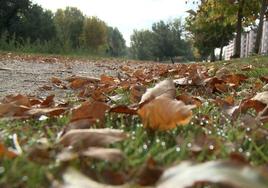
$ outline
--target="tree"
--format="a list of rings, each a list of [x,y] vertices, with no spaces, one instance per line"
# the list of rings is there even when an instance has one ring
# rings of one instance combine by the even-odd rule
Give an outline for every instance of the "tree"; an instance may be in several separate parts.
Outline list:
[[[255,48],[254,50],[256,54],[261,54],[261,48],[260,48],[263,31],[264,19],[265,14],[267,10],[268,3],[267,0],[262,0],[260,3],[260,9],[259,24],[258,26],[256,39]]]
[[[85,20],[81,37],[81,41],[84,46],[86,48],[98,50],[100,46],[105,44],[107,40],[107,27],[105,23],[103,21],[96,17],[90,17]]]
[[[37,40],[44,41],[52,40],[55,36],[56,33],[55,28],[53,21],[53,15],[51,11],[44,11],[43,8],[38,5],[34,4],[30,5],[28,9],[24,11],[24,14],[21,14],[20,19],[13,20],[10,24],[9,29],[10,34],[15,34],[18,39],[22,39],[22,41],[25,41],[26,39],[30,39],[31,43]]]
[[[154,49],[153,42],[153,34],[151,31],[147,30],[142,30],[140,31],[134,30],[134,32],[131,36],[131,46],[130,50],[133,58],[143,60],[150,60],[154,59],[154,55],[153,53]]]
[[[14,0],[1,0],[0,3],[0,34],[5,31],[9,31],[10,25],[12,24],[12,20],[18,20],[20,19],[20,15],[24,13],[25,10],[27,10],[30,4],[30,1],[28,0],[18,0],[20,1]]]
[[[154,55],[161,61],[167,58],[171,58],[172,62],[174,62],[172,58],[179,54],[179,50],[178,46],[180,45],[181,41],[181,27],[179,20],[177,20],[172,23],[166,23],[162,21],[153,24],[152,29],[154,36],[153,44],[155,47]]]
[[[152,31],[146,30],[138,31],[134,31],[134,33],[131,37],[131,51],[134,57],[135,58],[145,60],[157,60],[161,61],[169,59],[174,63],[173,58],[179,56],[191,58],[192,55],[191,50],[191,44],[186,41],[182,38],[182,32],[183,30],[180,19],[176,19],[166,23],[164,21],[160,21],[152,25]]]
[[[210,12],[210,17],[213,18],[219,18],[224,10],[224,16],[228,18],[224,20],[230,23],[228,24],[235,25],[236,29],[235,44],[235,52],[234,56],[235,58],[239,58],[240,57],[241,49],[241,36],[243,31],[243,27],[246,27],[251,25],[254,24],[255,20],[256,20],[256,16],[259,10],[259,4],[260,0],[217,0],[219,1],[213,0],[201,0],[201,3],[199,7],[204,7],[202,6],[204,5],[211,4],[212,8]],[[203,11],[202,8],[201,9],[199,8],[199,11]]]
[[[58,9],[55,15],[54,20],[56,26],[57,34],[58,39],[65,48],[69,48],[70,47],[74,48],[78,48],[80,44],[80,38],[79,38],[82,32],[84,20],[85,18],[82,12],[78,9],[74,7],[68,7],[64,10],[60,9]]]
[[[122,34],[120,32],[117,28],[108,27],[108,42],[107,40],[108,46],[108,53],[112,56],[123,56],[126,51],[126,46],[125,41]]]
[[[194,46],[198,49],[199,53],[203,59],[207,59],[208,55],[211,57],[211,61],[215,61],[215,53],[214,55],[215,48],[221,48],[220,57],[221,60],[222,58],[223,47],[228,44],[231,39],[233,38],[233,34],[235,30],[235,26],[234,21],[230,19],[225,9],[221,8],[223,7],[222,1],[210,0],[206,0],[208,1],[203,1],[196,12],[192,12],[186,19],[186,28],[191,34],[191,36],[194,42]]]
[[[228,9],[231,14],[228,14],[229,17],[236,16],[236,29],[235,48],[235,53],[233,57],[236,58],[240,58],[241,48],[241,37],[243,30],[243,26],[248,26],[254,23],[256,19],[256,16],[258,12],[259,8],[259,0],[225,0],[224,5],[226,5],[221,8],[225,8]],[[234,11],[237,14],[233,14]]]

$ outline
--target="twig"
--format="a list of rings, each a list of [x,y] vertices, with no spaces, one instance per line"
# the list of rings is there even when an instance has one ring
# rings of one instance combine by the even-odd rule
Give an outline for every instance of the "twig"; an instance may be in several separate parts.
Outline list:
[[[0,71],[12,71],[12,69],[6,68],[0,68]]]

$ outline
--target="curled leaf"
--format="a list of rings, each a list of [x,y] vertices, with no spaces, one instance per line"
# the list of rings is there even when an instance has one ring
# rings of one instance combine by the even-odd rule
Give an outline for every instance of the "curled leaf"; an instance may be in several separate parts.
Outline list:
[[[188,162],[184,162],[179,165],[166,170],[160,179],[158,183],[157,188],[171,188],[169,187],[183,188],[193,186],[195,183],[200,182],[223,183],[232,186],[242,188],[266,188],[268,184],[268,178],[262,174],[258,171],[248,166],[242,166],[235,163],[230,162],[218,161],[211,161],[213,162],[208,162],[200,164],[194,165]]]
[[[165,80],[159,83],[154,87],[149,89],[148,88],[146,92],[142,97],[140,103],[142,103],[148,100],[154,99],[155,98],[161,95],[164,95],[169,98],[174,99],[176,95],[176,89],[174,84],[172,80],[168,79],[169,80]]]
[[[127,138],[127,134],[120,130],[108,129],[77,129],[75,130],[71,130],[66,133],[59,141],[59,145],[60,144],[64,146],[70,146],[82,148],[105,146],[121,141]]]
[[[138,111],[138,113],[142,119],[144,126],[155,130],[167,130],[171,129],[176,128],[177,125],[184,125],[188,124],[191,119],[192,115],[192,111],[191,110],[196,106],[190,105],[185,105],[183,102],[175,100],[165,96],[166,95],[161,95],[148,103],[142,106]]]

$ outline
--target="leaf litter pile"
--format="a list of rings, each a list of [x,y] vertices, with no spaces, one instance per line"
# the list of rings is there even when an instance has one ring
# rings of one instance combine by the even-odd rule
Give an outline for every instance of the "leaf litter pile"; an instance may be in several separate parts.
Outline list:
[[[180,64],[176,65],[158,64],[151,66],[132,66],[128,64],[119,66],[118,75],[114,77],[102,74],[99,78],[87,77],[76,75],[62,80],[56,77],[51,77],[50,84],[41,88],[48,89],[60,88],[64,92],[71,90],[75,97],[67,97],[59,100],[53,95],[42,98],[35,96],[27,96],[19,94],[6,96],[0,101],[0,128],[1,132],[0,153],[0,186],[5,188],[12,187],[52,187],[56,188],[115,187],[155,187],[159,188],[180,187],[230,187],[263,188],[268,187],[268,77],[265,72],[256,73],[253,65],[239,64],[233,69],[228,69],[216,64]]]

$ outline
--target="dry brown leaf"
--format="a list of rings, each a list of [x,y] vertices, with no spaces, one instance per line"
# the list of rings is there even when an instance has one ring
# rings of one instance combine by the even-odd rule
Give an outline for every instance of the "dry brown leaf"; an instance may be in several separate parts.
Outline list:
[[[127,134],[120,130],[110,129],[78,129],[74,130],[70,130],[59,140],[59,144],[61,144],[64,146],[69,147],[67,146],[72,146],[75,148],[83,148],[85,149],[91,147],[101,147],[121,141],[127,138]]]
[[[190,105],[185,105],[183,102],[172,99],[167,96],[163,95],[161,95],[148,103],[144,105],[138,110],[138,114],[139,114],[143,122],[143,126],[156,130],[167,130],[172,129],[177,127],[177,125],[184,125],[188,124],[192,117],[192,113],[191,109],[192,109],[196,106]]]
[[[42,107],[49,107],[53,105],[54,103],[54,99],[55,95],[51,95],[47,97],[46,98],[41,104]]]
[[[52,86],[46,85],[44,85],[38,89],[48,91],[52,90]]]
[[[267,105],[257,100],[245,100],[240,106],[242,112],[244,112],[251,108],[255,109],[257,113],[261,112]]]
[[[182,94],[178,96],[177,95],[176,99],[183,102],[187,105],[196,105],[194,106],[198,107],[202,106],[202,102],[199,98],[195,97],[185,94]]]
[[[130,90],[130,99],[132,103],[136,103],[140,101],[141,99],[141,98],[145,92],[146,91],[146,87],[145,87],[141,85],[135,85],[131,87]]]
[[[77,79],[73,81],[72,81],[70,85],[70,88],[75,89],[79,89],[83,87],[84,87],[90,83],[91,83],[91,81],[86,79]]]
[[[164,169],[157,165],[157,164],[154,159],[150,157],[146,162],[141,168],[137,175],[138,177],[136,181],[137,183],[138,184],[142,186],[150,186],[155,184],[158,180],[162,174]]]
[[[58,85],[59,85],[63,82],[58,78],[56,77],[52,77],[51,80],[52,83]]]
[[[118,113],[120,113],[132,115],[137,115],[137,110],[136,108],[132,108],[124,105],[119,105],[121,106],[112,107],[109,112]]]
[[[72,111],[71,122],[74,122],[79,120],[86,119],[100,120],[100,122],[103,122],[105,117],[105,112],[111,108],[106,104],[102,102],[94,101],[91,102],[87,101],[83,103],[77,108]]]
[[[23,105],[22,106],[30,107],[32,106],[30,101],[28,97],[23,95],[17,94],[19,95],[10,95],[5,97],[2,102],[6,104],[8,103],[13,104],[17,106]]]
[[[242,74],[228,74],[230,75],[226,75],[222,76],[222,79],[227,83],[231,85],[229,86],[235,87],[239,86],[242,82],[246,80],[248,77]]]
[[[263,81],[264,83],[268,83],[268,76],[264,76],[260,78],[262,82]]]
[[[11,158],[11,159],[16,157],[18,154],[12,151],[11,151],[5,147],[1,142],[0,145],[0,159],[4,157]]]
[[[24,106],[20,105],[18,106],[14,104],[0,104],[0,117],[4,117],[21,116],[25,116],[25,112],[29,110],[31,108]]]
[[[63,175],[64,183],[65,184],[60,187],[63,188],[99,188],[133,188],[133,185],[129,185],[127,184],[120,186],[115,186],[104,184],[102,184],[93,180],[76,170],[69,168]],[[115,177],[110,175],[112,174],[109,174],[109,178],[112,179],[119,179],[117,178],[113,178]]]
[[[173,99],[176,97],[176,89],[173,81],[169,79],[162,81],[155,86],[155,87],[149,89],[148,88],[146,92],[142,97],[140,103],[142,103],[146,101],[151,100],[161,95],[165,95],[165,96],[170,98]]]
[[[105,75],[101,75],[100,82],[101,84],[114,85],[116,83],[113,77]]]
[[[61,107],[63,108],[57,107],[55,108],[44,108],[36,109],[38,108],[34,109],[36,108],[30,109],[30,110],[26,112],[26,115],[34,116],[38,116],[38,117],[42,115],[45,115],[51,117],[58,116],[66,112],[67,108]]]

